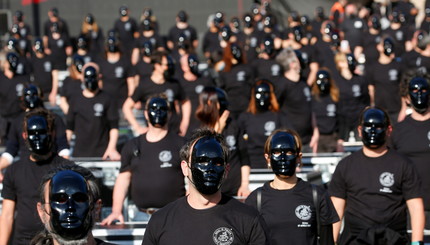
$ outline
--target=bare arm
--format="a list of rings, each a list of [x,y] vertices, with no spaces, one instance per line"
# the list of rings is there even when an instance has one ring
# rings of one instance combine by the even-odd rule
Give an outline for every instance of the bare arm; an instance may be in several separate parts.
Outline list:
[[[118,174],[114,187],[113,194],[112,213],[101,222],[101,225],[109,225],[114,221],[119,219],[119,223],[124,223],[124,218],[122,212],[124,201],[127,195],[128,190],[131,180],[131,173],[130,171],[126,171]]]
[[[182,118],[180,125],[180,134],[181,136],[185,136],[186,132],[187,132],[190,120],[191,114],[191,103],[188,99],[184,101],[183,102],[181,106]]]
[[[249,185],[249,181],[250,171],[251,169],[249,165],[243,165],[241,168],[241,185],[238,191],[237,196],[242,197],[246,197],[250,194]]]
[[[134,92],[134,91],[136,88],[135,77],[128,77],[127,79],[128,95],[128,96],[132,96]]]
[[[52,106],[56,105],[56,99],[58,92],[58,70],[52,70],[51,75],[52,73],[52,89],[49,95],[49,101]]]
[[[370,98],[370,105],[373,106],[375,105],[375,89],[374,85],[368,85],[369,94]]]
[[[310,72],[308,76],[307,82],[308,86],[312,86],[316,79],[316,75],[318,71],[319,67],[318,63],[316,62],[312,62],[312,64],[311,62],[309,66],[310,68]]]
[[[69,143],[70,144],[73,134],[73,131],[68,129],[67,128],[66,133],[67,140]]]
[[[411,235],[412,242],[417,241],[423,241],[424,237],[424,229],[425,221],[424,206],[422,198],[414,198],[406,201],[407,206],[410,214],[410,219],[412,231],[412,237]]]
[[[137,121],[133,113],[133,108],[135,104],[135,103],[129,96],[124,103],[122,108],[125,119],[128,121],[133,130],[137,132],[139,134],[145,133],[147,130],[147,128],[141,127]]]
[[[63,112],[63,113],[67,115],[69,109],[69,105],[67,100],[66,97],[62,96],[60,98],[60,104],[59,106]]]
[[[11,235],[14,221],[15,204],[16,205],[15,201],[7,199],[4,199],[2,205],[2,212],[0,218],[0,228],[1,226],[0,233],[0,245],[7,245]]]
[[[312,113],[312,120],[313,134],[310,142],[310,146],[312,149],[313,153],[316,153],[318,149],[319,133],[319,131],[317,125],[316,117],[314,113]]]
[[[138,48],[134,48],[132,51],[131,60],[131,62],[133,66],[137,64],[139,60],[140,53]]]
[[[331,199],[334,206],[336,210],[339,217],[340,221],[337,222],[333,224],[333,233],[334,241],[337,243],[340,232],[342,221],[344,214],[346,204],[346,200],[344,199],[332,196],[331,195]]]
[[[102,158],[105,160],[109,158],[111,160],[115,161],[120,160],[120,155],[117,150],[116,148],[119,132],[117,128],[111,128],[109,132],[109,142],[106,150]]]

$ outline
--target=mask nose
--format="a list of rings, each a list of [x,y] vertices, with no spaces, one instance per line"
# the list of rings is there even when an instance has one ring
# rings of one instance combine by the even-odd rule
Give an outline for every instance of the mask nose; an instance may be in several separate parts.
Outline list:
[[[67,202],[67,205],[66,212],[75,212],[76,210],[76,205],[74,201],[75,200],[73,200],[69,198]]]

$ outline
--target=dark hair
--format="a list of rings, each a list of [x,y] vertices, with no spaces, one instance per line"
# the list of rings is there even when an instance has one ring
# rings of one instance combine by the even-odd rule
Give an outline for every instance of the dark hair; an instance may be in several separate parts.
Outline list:
[[[146,101],[145,106],[145,110],[149,109],[148,108],[149,102],[154,98],[160,98],[166,101],[167,102],[168,110],[169,111],[171,111],[170,103],[169,102],[166,94],[164,93],[160,93],[158,94],[154,94],[150,95]]]
[[[264,83],[268,85],[270,88],[270,103],[269,110],[273,112],[278,112],[279,110],[279,104],[275,95],[274,90],[273,84],[270,81],[263,79],[259,80],[254,84],[254,85],[251,90],[251,95],[247,111],[255,115],[256,113],[257,115],[256,100],[254,95],[255,93],[255,88],[259,85]]]
[[[215,87],[205,87],[201,93],[199,95],[199,105],[196,110],[195,114],[197,119],[201,121],[203,125],[207,127],[214,128],[218,120],[221,115],[219,115],[218,103],[218,98]]]
[[[224,154],[224,158],[226,162],[227,161],[229,156],[229,150],[226,144],[222,135],[217,133],[212,129],[205,127],[204,128],[200,128],[194,131],[189,141],[187,141],[185,145],[181,148],[180,152],[180,156],[181,160],[188,162],[190,161],[192,147],[194,146],[196,142],[202,138],[208,137],[213,138],[220,143],[221,146]]]
[[[154,51],[154,52],[151,56],[151,64],[162,64],[162,58],[167,56],[167,53],[163,51]]]
[[[423,77],[430,85],[429,80],[430,82],[430,76],[425,68],[421,68],[417,69],[410,69],[403,73],[402,76],[400,83],[400,95],[403,97],[407,97],[409,93],[409,84],[412,79],[416,77]]]
[[[363,125],[364,116],[365,112],[366,112],[371,109],[375,109],[379,110],[383,112],[385,118],[385,122],[384,123],[387,127],[390,126],[391,126],[391,121],[389,115],[385,109],[375,106],[366,106],[368,107],[364,108],[360,114],[359,121],[359,125]]]
[[[339,102],[339,90],[336,84],[336,83],[332,77],[332,75],[330,71],[331,70],[326,67],[323,67],[318,70],[322,70],[328,72],[330,76],[329,82],[330,84],[330,96],[332,100],[336,103]],[[314,81],[314,83],[312,85],[312,89],[311,93],[315,96],[316,100],[320,100],[318,85],[317,86],[316,81]]]
[[[54,117],[53,113],[46,109],[42,107],[38,107],[25,113],[24,119],[23,122],[23,132],[27,133],[27,123],[28,119],[34,116],[41,116],[45,118],[47,122],[48,129],[48,133],[52,135],[54,135],[55,130],[54,129]]]
[[[289,129],[278,129],[274,131],[273,131],[269,137],[267,139],[264,146],[264,153],[266,154],[270,154],[271,142],[273,136],[280,132],[284,132],[290,134],[294,137],[297,150],[297,156],[302,150],[302,143],[301,139],[299,135],[295,130]]]

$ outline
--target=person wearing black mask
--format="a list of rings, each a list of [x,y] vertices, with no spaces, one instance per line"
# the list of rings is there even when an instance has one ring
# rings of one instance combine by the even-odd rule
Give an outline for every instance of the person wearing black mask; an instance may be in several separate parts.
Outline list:
[[[270,37],[266,37],[260,45],[260,49],[261,51],[257,58],[252,61],[251,65],[254,71],[254,75],[256,79],[266,79],[271,81],[275,78],[279,77],[282,72],[280,65],[275,61],[276,53],[277,55],[274,45],[274,40]]]
[[[120,43],[120,48],[123,53],[127,57],[131,57],[132,50],[134,45],[134,40],[139,37],[139,33],[137,23],[135,19],[129,16],[129,10],[127,6],[123,5],[119,9],[120,18],[115,21],[114,26],[114,32],[117,33]]]
[[[54,22],[51,27],[51,31],[50,35],[46,37],[47,42],[44,42],[45,52],[48,55],[50,55],[54,65],[53,68],[60,70],[67,70],[67,59],[73,54],[73,50],[71,42],[69,36],[62,32],[63,27],[56,22]]]
[[[261,187],[252,192],[246,200],[246,204],[250,205],[258,210],[266,222],[271,235],[271,244],[333,244],[332,224],[340,220],[339,219],[327,193],[323,188],[317,187],[297,177],[295,172],[298,167],[300,167],[302,154],[301,149],[301,141],[297,133],[292,130],[287,129],[285,130],[275,130],[267,139],[264,148],[264,156],[268,167],[271,168],[275,176],[273,181],[266,182],[263,187]]]
[[[39,108],[26,113],[23,122],[23,137],[30,152],[28,156],[22,158],[17,162],[8,167],[4,175],[2,194],[3,200],[0,221],[1,230],[0,231],[0,243],[7,244],[10,240],[10,244],[27,245],[36,234],[44,228],[38,217],[35,215],[37,211],[36,206],[38,199],[38,192],[37,187],[40,183],[41,178],[52,169],[65,164],[70,165],[72,163],[53,152],[53,148],[55,135],[54,128],[54,117],[50,112],[43,108]]]
[[[112,213],[102,221],[101,225],[109,225],[117,221],[121,224],[125,222],[122,209],[130,184],[131,186],[131,197],[137,209],[135,213],[134,217],[130,217],[132,221],[148,221],[152,214],[169,203],[185,195],[185,185],[180,166],[180,162],[179,151],[184,142],[183,138],[168,129],[168,124],[171,114],[170,108],[165,96],[159,95],[154,95],[148,99],[144,113],[148,124],[148,131],[145,133],[127,142],[123,148],[121,154],[121,165],[120,172],[116,180],[113,195],[113,200]]]
[[[116,101],[112,100],[111,96],[102,90],[100,84],[102,83],[99,78],[99,67],[94,63],[89,62],[82,69],[82,83],[85,88],[82,92],[71,99],[68,113],[66,117],[67,132],[67,138],[70,142],[74,133],[75,135],[75,143],[72,154],[73,157],[100,157],[104,159],[119,160],[120,156],[116,149],[118,137],[118,124],[119,118]]]
[[[155,50],[163,51],[165,46],[164,41],[160,35],[154,30],[154,24],[149,18],[142,20],[142,21],[140,25],[140,33],[139,37],[135,39],[133,46],[132,55],[131,60],[133,65],[134,65],[138,62],[141,57],[141,45],[147,41],[151,42],[152,45]]]
[[[405,155],[413,162],[421,177],[422,183],[422,190],[424,201],[424,205],[426,216],[426,229],[430,229],[430,222],[429,218],[430,208],[430,181],[427,177],[426,173],[428,172],[428,160],[430,156],[430,149],[429,147],[430,141],[428,133],[430,130],[430,121],[429,98],[430,88],[428,76],[418,76],[414,77],[409,77],[405,87],[406,99],[412,108],[412,113],[402,121],[395,125],[392,133],[391,142],[392,148]]]
[[[82,69],[85,64],[85,62],[81,56],[75,55],[72,59],[72,64],[68,67],[69,72],[69,76],[64,79],[62,83],[59,83],[60,101],[59,105],[63,113],[67,115],[69,108],[69,104],[72,98],[78,96],[75,94],[80,94],[84,88],[83,84],[81,83]]]
[[[221,47],[220,43],[220,39],[219,32],[221,31],[221,27],[224,26],[224,16],[222,12],[218,12],[213,15],[210,15],[208,19],[208,29],[204,35],[202,42],[202,50],[206,58],[209,59],[211,55],[213,52],[222,51],[223,48]]]
[[[88,13],[84,18],[80,32],[81,35],[86,37],[89,43],[88,44],[88,51],[93,60],[97,60],[99,58],[103,55],[103,47],[105,40],[102,29],[97,22],[94,16],[90,13]]]
[[[189,100],[186,96],[180,84],[173,77],[175,70],[175,64],[172,58],[164,52],[156,51],[151,57],[151,63],[153,66],[153,70],[151,76],[147,77],[141,77],[139,83],[132,96],[127,98],[122,107],[125,119],[128,121],[133,131],[137,134],[141,134],[147,132],[147,127],[140,125],[133,113],[134,106],[139,102],[146,104],[148,97],[154,94],[165,93],[172,109],[172,118],[169,124],[171,124],[171,129],[183,136],[186,134],[189,124],[191,109],[191,104]]]
[[[176,22],[175,26],[171,27],[169,31],[167,39],[168,39],[167,43],[167,47],[171,50],[178,48],[177,45],[176,40],[178,40],[180,36],[180,35],[184,34],[189,41],[190,41],[191,49],[196,50],[198,46],[198,41],[197,32],[195,28],[188,23],[188,19],[189,17],[186,11],[182,10],[180,11],[179,11],[176,17]]]
[[[39,187],[39,201],[37,204],[37,210],[40,218],[45,227],[44,231],[35,236],[30,244],[35,245],[84,244],[113,245],[111,243],[107,243],[93,237],[91,230],[101,210],[101,206],[100,191],[97,185],[95,176],[87,169],[76,165],[71,167],[59,167],[51,171],[43,177],[42,182]]]
[[[180,152],[182,173],[189,180],[189,194],[171,203],[153,215],[147,226],[142,244],[146,245],[163,243],[172,244],[247,244],[269,244],[268,237],[263,221],[256,210],[228,196],[221,194],[220,187],[228,171],[228,150],[221,135],[207,129],[199,129],[182,148]],[[190,234],[193,234],[191,239]]]
[[[25,111],[16,117],[12,123],[8,136],[8,139],[5,151],[2,154],[0,160],[0,171],[12,164],[17,156],[21,158],[26,158],[30,153],[28,150],[22,137],[23,129],[23,120],[25,116],[25,113],[38,108],[43,108],[43,95],[41,90],[36,86],[32,84],[26,84],[23,90],[23,94],[21,100],[22,105],[25,109]],[[66,129],[62,118],[58,114],[53,113],[54,118],[55,136],[54,140],[55,144],[53,151],[57,152],[59,156],[66,158],[70,155],[69,145],[68,145],[65,131]],[[3,177],[0,173],[0,182]]]
[[[344,218],[344,229],[339,239],[339,233],[341,226],[341,221],[334,226],[334,240],[339,244],[404,244],[423,244],[424,219],[424,208],[421,189],[421,182],[418,172],[409,159],[392,149],[387,147],[387,139],[391,135],[392,129],[388,113],[378,107],[366,107],[360,115],[358,130],[363,142],[363,148],[340,161],[337,166],[332,178],[329,188],[330,195],[340,219]],[[410,222],[412,230],[411,242],[407,232],[407,209],[409,212]]]
[[[248,61],[251,62],[257,58],[258,56],[258,49],[260,48],[260,44],[263,40],[262,39],[261,31],[260,31],[255,27],[255,23],[253,18],[251,14],[247,13],[243,16],[243,21],[244,25],[243,30],[243,35],[238,35],[237,37],[238,41],[237,39],[238,44],[242,47],[246,55]]]
[[[134,67],[135,69],[135,83],[137,87],[139,80],[140,82],[140,78],[147,77],[151,76],[151,74],[153,70],[153,64],[151,64],[151,57],[155,50],[151,42],[149,41],[145,41],[145,42],[141,44],[141,56],[139,60]]]
[[[374,14],[369,17],[367,24],[368,28],[362,33],[363,37],[363,41],[362,45],[363,49],[363,53],[365,57],[366,61],[366,65],[370,65],[378,59],[378,51],[376,47],[381,41],[381,18],[378,14]]]
[[[276,98],[273,85],[268,80],[258,80],[251,91],[251,96],[247,112],[243,113],[239,116],[238,122],[239,128],[241,128],[250,162],[251,169],[260,168],[267,168],[263,157],[264,147],[264,143],[268,136],[276,129],[281,127],[281,120],[279,112],[279,105]]]
[[[398,121],[399,113],[401,108],[400,83],[401,74],[400,72],[401,64],[395,58],[394,48],[395,50],[394,41],[389,37],[384,37],[377,46],[377,49],[379,53],[379,57],[377,61],[366,67],[366,78],[369,82],[369,87],[370,104],[383,108],[389,113],[391,121],[396,122]]]
[[[343,151],[342,144],[338,145],[338,118],[337,114],[339,98],[339,90],[332,77],[330,71],[326,68],[321,68],[317,73],[315,82],[312,87],[312,94],[313,98],[312,103],[312,110],[315,115],[318,129],[320,133],[318,144],[318,152],[328,152]]]

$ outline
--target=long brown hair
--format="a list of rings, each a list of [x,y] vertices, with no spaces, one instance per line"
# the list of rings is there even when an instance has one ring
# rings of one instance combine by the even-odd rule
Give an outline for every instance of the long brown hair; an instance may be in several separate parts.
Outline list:
[[[339,100],[339,90],[333,78],[332,77],[330,70],[326,67],[323,67],[319,69],[325,71],[330,75],[329,81],[330,85],[330,96],[333,101],[333,102],[337,103]],[[314,82],[312,86],[312,96],[313,94],[316,100],[320,100],[320,92],[317,84]]]
[[[256,107],[256,100],[254,94],[255,96],[255,88],[259,85],[264,83],[268,85],[270,88],[270,103],[269,110],[273,112],[278,112],[279,110],[279,104],[277,100],[276,96],[274,92],[274,88],[271,82],[267,80],[264,79],[260,79],[262,80],[257,81],[251,90],[251,95],[249,103],[248,110],[247,111],[254,115],[257,114],[258,111]]]
[[[199,106],[197,107],[195,115],[196,115],[197,119],[201,121],[203,125],[207,127],[214,128],[220,116],[219,113],[219,105],[218,98],[215,87],[205,87],[199,96]]]

